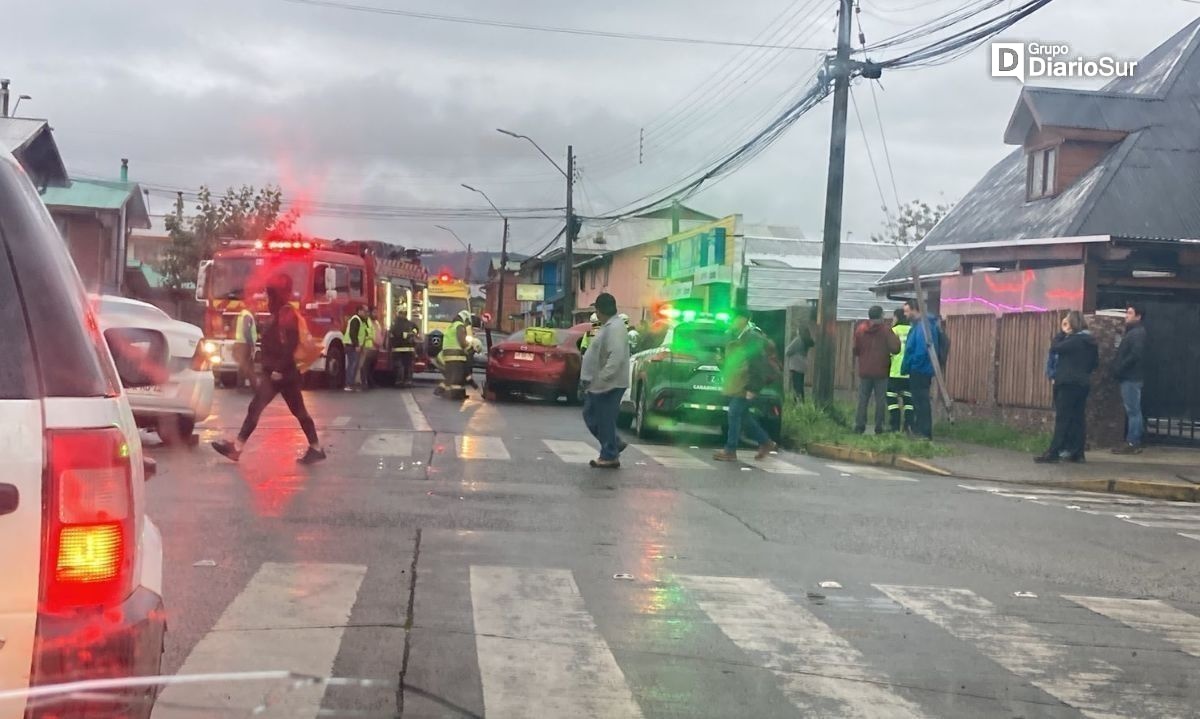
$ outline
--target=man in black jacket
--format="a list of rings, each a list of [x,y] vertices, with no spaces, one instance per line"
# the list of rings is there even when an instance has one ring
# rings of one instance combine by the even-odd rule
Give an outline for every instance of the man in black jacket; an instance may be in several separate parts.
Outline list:
[[[300,388],[301,376],[296,365],[295,353],[299,342],[299,319],[290,302],[292,295],[292,280],[286,273],[273,276],[266,287],[270,317],[266,328],[261,335],[262,377],[259,381],[242,427],[235,441],[218,440],[211,443],[217,452],[235,461],[239,459],[245,444],[255,429],[263,411],[278,393],[282,395],[289,409],[298,421],[309,443],[306,453],[296,460],[302,464],[311,464],[327,458],[320,445],[314,422],[306,409]]]
[[[1118,383],[1127,419],[1125,444],[1111,450],[1117,454],[1141,454],[1144,431],[1144,422],[1141,405],[1142,392],[1145,375],[1146,330],[1143,325],[1144,309],[1139,303],[1130,303],[1127,307],[1125,319],[1125,331],[1113,365],[1113,374]]]

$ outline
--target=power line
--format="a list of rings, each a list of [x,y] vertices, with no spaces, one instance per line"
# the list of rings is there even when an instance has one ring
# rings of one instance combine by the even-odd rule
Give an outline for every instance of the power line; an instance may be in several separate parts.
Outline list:
[[[874,82],[868,81],[873,103],[876,113],[882,144],[894,197],[897,214],[901,211],[901,204],[890,154],[876,92]],[[865,55],[866,51],[866,37],[862,24],[861,15],[862,11],[861,0],[856,0],[855,9],[859,32],[859,40]],[[855,99],[855,109],[857,115],[858,109]],[[862,122],[860,117],[860,127]],[[865,129],[863,133],[865,138]]]
[[[822,49],[785,45],[766,45],[744,42],[714,39],[612,31],[557,26],[539,25],[509,21],[439,14],[338,2],[331,0],[281,0],[293,4],[323,7],[347,11],[386,15],[441,22],[464,24],[520,30],[629,40],[732,47],[748,47],[793,50],[818,50]]]
[[[853,88],[850,88],[850,95],[856,116],[860,129],[871,169],[880,198],[885,217],[890,221],[891,215],[870,146],[870,144],[857,102],[856,97],[853,92]]]

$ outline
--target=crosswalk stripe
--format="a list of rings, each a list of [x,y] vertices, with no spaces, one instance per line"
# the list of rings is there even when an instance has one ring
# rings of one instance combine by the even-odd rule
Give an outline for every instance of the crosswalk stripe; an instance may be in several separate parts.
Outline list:
[[[800,711],[800,716],[830,716],[867,718],[906,719],[922,716],[920,708],[880,684],[884,679],[869,668],[862,654],[811,613],[795,603],[765,580],[730,577],[680,576],[681,586],[696,596],[696,602],[730,640],[754,659],[757,664],[773,671],[781,683],[781,690]]]
[[[1200,618],[1175,608],[1159,600],[1143,599],[1132,599],[1063,595],[1067,599],[1099,614],[1146,633],[1160,636],[1167,641],[1178,646],[1191,656],[1200,657]]]
[[[1183,537],[1195,540],[1200,541],[1200,534],[1193,534],[1189,533],[1179,532],[1178,534]]]
[[[801,467],[783,460],[776,456],[771,456],[762,460],[756,460],[753,465],[769,473],[800,476],[817,476],[816,472]]]
[[[564,462],[575,464],[585,464],[598,456],[597,450],[585,442],[581,441],[543,439],[543,443],[557,456]]]
[[[426,432],[433,431],[425,416],[421,410],[414,396],[409,391],[400,393],[402,403],[408,415],[414,431]]]
[[[632,446],[642,453],[662,466],[675,469],[707,469],[711,466],[677,447],[666,445],[637,444]]]
[[[238,596],[225,609],[210,632],[194,646],[178,673],[187,674],[287,670],[314,677],[329,677],[366,568],[360,565],[312,563],[264,563]],[[193,707],[203,707],[211,715],[247,715],[271,692],[275,693],[272,709],[277,716],[316,717],[325,689],[320,683],[283,690],[281,683],[171,684],[160,693],[154,713],[154,719],[193,719],[198,715]]]
[[[590,717],[637,718],[643,716],[614,657],[587,610],[570,570],[472,565],[470,569],[470,587],[478,656],[486,717]]]
[[[1200,530],[1200,523],[1194,522],[1166,521],[1146,521],[1130,519],[1125,519],[1126,522],[1143,527],[1152,528],[1167,528],[1194,532]]]
[[[1132,513],[1111,509],[1102,510],[1090,509],[1079,509],[1082,513],[1100,516],[1114,516],[1120,514],[1122,519],[1135,520],[1161,520],[1175,522],[1200,522],[1200,514],[1180,514],[1157,512],[1138,512]]]
[[[372,435],[363,442],[359,449],[360,454],[379,456],[385,456],[408,457],[412,455],[413,445],[413,432],[390,432],[388,433],[380,433]]]
[[[348,416],[337,416],[331,421],[330,425],[333,427],[342,427],[346,426],[349,422],[351,418]]]
[[[456,454],[460,459],[510,460],[511,456],[500,437],[468,435],[456,435],[455,440]]]
[[[828,464],[828,466],[833,470],[852,475],[859,478],[892,481],[919,482],[916,478],[903,476],[874,467],[855,465]]]
[[[999,614],[993,604],[967,589],[889,585],[873,585],[895,601],[941,627],[960,640],[971,643],[980,651],[1001,666],[1090,717],[1153,716],[1189,716],[1195,708],[1183,705],[1186,701],[1170,697],[1122,692],[1117,685],[1123,679],[1121,670],[1112,664],[1084,654],[1078,646],[1065,645],[1022,619]]]

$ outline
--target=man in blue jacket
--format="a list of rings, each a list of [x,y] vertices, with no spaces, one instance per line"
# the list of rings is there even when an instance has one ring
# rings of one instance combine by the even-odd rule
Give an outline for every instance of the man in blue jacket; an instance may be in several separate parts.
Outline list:
[[[912,430],[919,436],[932,440],[932,419],[931,388],[932,380],[935,375],[934,362],[938,361],[937,351],[942,341],[938,317],[930,316],[923,321],[917,301],[912,299],[906,301],[904,308],[905,315],[911,327],[906,339],[900,373],[909,375],[909,386],[913,407]],[[932,341],[926,342],[926,326],[928,326]],[[929,354],[932,347],[934,355]]]

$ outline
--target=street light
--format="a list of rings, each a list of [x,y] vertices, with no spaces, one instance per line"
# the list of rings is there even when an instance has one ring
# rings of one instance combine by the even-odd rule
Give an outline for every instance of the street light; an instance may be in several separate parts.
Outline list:
[[[16,117],[16,113],[21,101],[25,99],[33,99],[30,95],[26,94],[21,94],[18,98],[12,109],[11,116]]]
[[[469,286],[471,279],[471,270],[472,248],[470,244],[465,242],[459,237],[455,231],[448,227],[439,225],[434,226],[449,233],[465,248],[467,254],[466,259],[466,265],[464,278]]]
[[[503,316],[504,282],[507,266],[507,243],[509,228],[509,220],[484,191],[463,183],[462,187],[470,191],[480,194],[503,220],[502,248],[501,253],[500,274],[498,290],[498,296],[496,300],[496,321],[499,328],[503,331]]]
[[[573,206],[573,185],[574,163],[573,146],[567,145],[567,169],[563,170],[533,139],[525,135],[498,128],[499,133],[518,139],[526,140],[562,174],[567,182],[566,205],[565,251],[564,312],[569,324],[573,324],[574,299],[573,250],[576,230]]]

